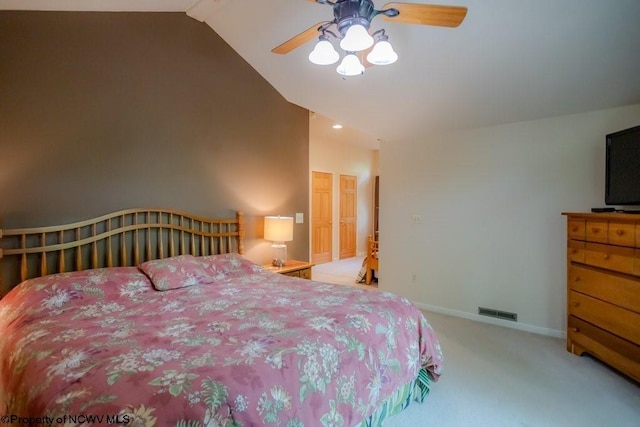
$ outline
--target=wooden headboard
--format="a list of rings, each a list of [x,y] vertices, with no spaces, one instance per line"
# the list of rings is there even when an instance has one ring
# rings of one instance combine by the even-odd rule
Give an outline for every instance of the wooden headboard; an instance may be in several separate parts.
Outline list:
[[[0,294],[26,279],[59,272],[76,271],[93,268],[121,266],[134,266],[149,260],[189,254],[194,256],[244,252],[244,219],[242,211],[237,213],[235,218],[219,219],[205,218],[174,210],[137,208],[119,211],[84,221],[64,225],[19,229],[0,229],[0,259],[4,270],[10,257],[14,258],[12,271],[3,271],[8,283],[0,283]]]

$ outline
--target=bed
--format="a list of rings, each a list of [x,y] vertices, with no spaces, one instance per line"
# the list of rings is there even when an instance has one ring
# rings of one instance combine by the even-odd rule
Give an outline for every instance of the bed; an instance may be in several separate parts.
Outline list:
[[[0,260],[16,259],[20,282],[0,300],[0,416],[27,417],[32,425],[79,425],[84,423],[193,426],[241,426],[264,425],[301,426],[332,425],[359,426],[377,425],[415,400],[422,401],[441,372],[443,360],[437,337],[423,315],[408,300],[392,294],[289,277],[268,271],[243,257],[244,218],[241,212],[231,219],[208,219],[169,210],[132,209],[69,225],[0,231]]]

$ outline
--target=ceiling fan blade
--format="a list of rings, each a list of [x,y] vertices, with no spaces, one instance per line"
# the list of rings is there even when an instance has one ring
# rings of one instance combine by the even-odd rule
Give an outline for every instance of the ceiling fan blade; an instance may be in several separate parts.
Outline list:
[[[417,4],[392,2],[385,5],[382,10],[392,8],[396,9],[401,13],[394,17],[389,17],[383,14],[383,18],[391,22],[396,22],[414,24],[448,27],[458,27],[466,17],[467,11],[467,7],[424,4]]]
[[[288,53],[298,47],[319,36],[318,27],[325,25],[329,21],[323,21],[311,27],[288,40],[276,47],[271,50],[273,53],[280,54],[284,54]]]
[[[375,65],[367,61],[367,56],[373,49],[373,44],[372,46],[362,51],[356,53],[356,54],[365,68],[369,68]]]

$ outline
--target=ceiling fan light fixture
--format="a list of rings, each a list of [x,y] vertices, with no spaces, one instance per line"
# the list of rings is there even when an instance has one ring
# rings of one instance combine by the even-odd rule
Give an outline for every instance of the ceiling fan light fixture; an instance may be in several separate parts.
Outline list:
[[[333,45],[327,40],[325,36],[320,36],[320,40],[316,45],[314,49],[309,55],[308,57],[311,62],[318,65],[330,65],[335,63],[339,60],[339,56],[338,52],[334,49]]]
[[[364,67],[358,58],[353,52],[349,52],[343,59],[335,71],[344,76],[353,76],[360,75],[364,73]]]
[[[372,64],[377,65],[388,65],[393,63],[397,61],[398,57],[392,46],[388,40],[384,39],[377,42],[370,53],[367,56],[367,61]]]
[[[362,24],[357,23],[348,27],[343,38],[340,42],[340,46],[343,50],[351,52],[358,52],[367,49],[373,45],[374,40]]]

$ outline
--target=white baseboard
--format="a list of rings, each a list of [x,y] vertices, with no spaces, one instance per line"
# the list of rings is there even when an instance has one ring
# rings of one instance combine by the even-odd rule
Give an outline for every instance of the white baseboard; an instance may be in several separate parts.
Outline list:
[[[566,338],[566,331],[556,330],[547,328],[543,328],[538,326],[488,317],[452,309],[412,301],[418,308],[433,312],[462,318],[474,321],[496,325],[524,331],[557,338]]]

